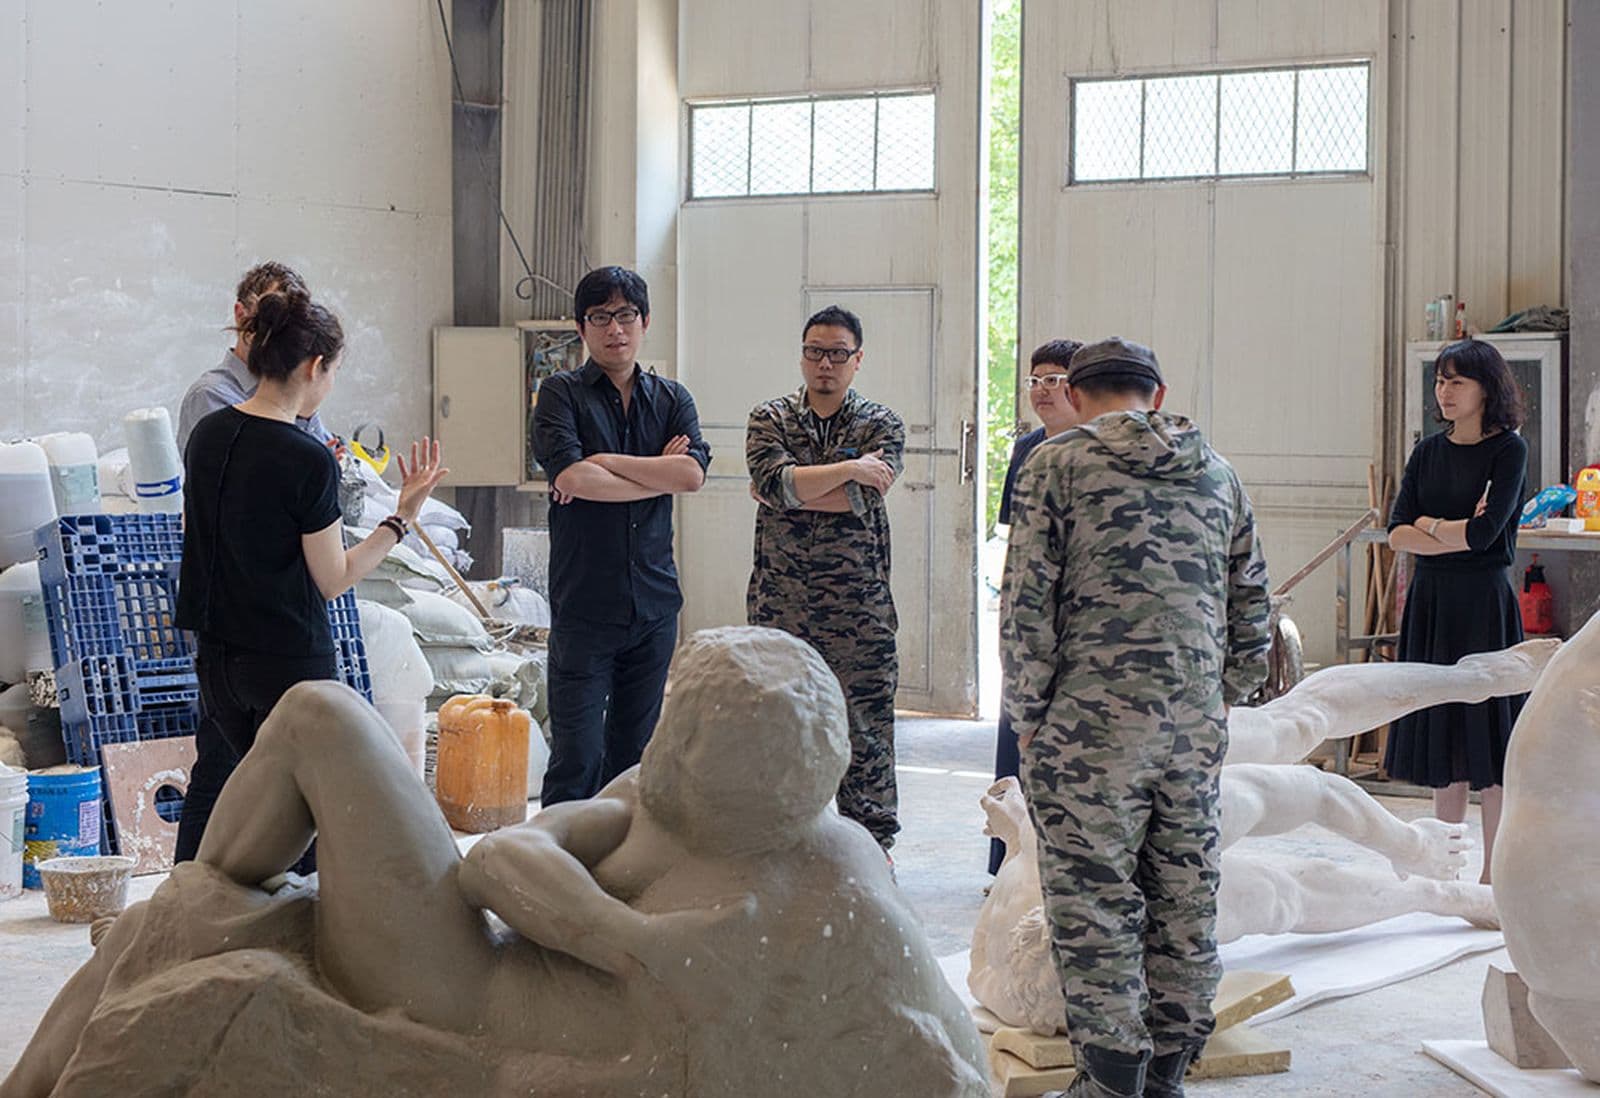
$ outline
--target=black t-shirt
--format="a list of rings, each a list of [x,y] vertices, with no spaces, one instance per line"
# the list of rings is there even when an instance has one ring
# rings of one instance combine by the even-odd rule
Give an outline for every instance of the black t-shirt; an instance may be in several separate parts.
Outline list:
[[[1416,567],[1426,570],[1473,570],[1510,567],[1515,555],[1519,515],[1523,499],[1527,459],[1527,443],[1515,432],[1505,431],[1469,445],[1456,444],[1442,431],[1420,441],[1411,452],[1390,516],[1389,529],[1414,522],[1422,515],[1447,521],[1467,519],[1467,550],[1417,558]],[[1473,516],[1479,500],[1485,501],[1485,514]]]
[[[326,603],[306,564],[300,536],[322,530],[340,518],[337,463],[331,451],[295,425],[250,415],[230,406],[204,417],[194,428],[185,452],[184,541],[176,621],[180,627],[195,631],[203,642],[220,643],[270,655],[319,656],[335,652]]]

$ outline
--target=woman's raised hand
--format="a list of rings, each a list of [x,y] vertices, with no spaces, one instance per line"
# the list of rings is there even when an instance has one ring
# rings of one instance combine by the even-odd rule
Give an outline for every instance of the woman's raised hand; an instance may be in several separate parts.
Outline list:
[[[450,471],[441,464],[441,449],[438,441],[425,436],[420,444],[414,441],[411,446],[411,456],[409,464],[403,455],[396,456],[402,479],[397,507],[398,514],[408,523],[415,523],[422,507],[434,489]]]

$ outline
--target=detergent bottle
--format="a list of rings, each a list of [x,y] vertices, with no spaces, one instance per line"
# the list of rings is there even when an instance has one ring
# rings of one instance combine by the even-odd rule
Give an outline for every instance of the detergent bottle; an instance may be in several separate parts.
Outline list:
[[[1585,531],[1600,531],[1600,466],[1592,465],[1581,470],[1573,484],[1577,494],[1573,512],[1574,517],[1585,519]]]
[[[1552,634],[1555,630],[1553,595],[1545,579],[1544,571],[1538,560],[1538,555],[1534,554],[1530,566],[1526,569],[1522,591],[1519,597],[1520,613],[1525,634]]]

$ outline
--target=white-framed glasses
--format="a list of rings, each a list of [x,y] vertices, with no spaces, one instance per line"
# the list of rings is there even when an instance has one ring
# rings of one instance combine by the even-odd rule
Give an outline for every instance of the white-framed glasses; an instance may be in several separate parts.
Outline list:
[[[1048,391],[1054,391],[1065,385],[1067,376],[1065,373],[1051,373],[1037,376],[1030,376],[1025,379],[1025,384],[1030,391],[1042,386]]]

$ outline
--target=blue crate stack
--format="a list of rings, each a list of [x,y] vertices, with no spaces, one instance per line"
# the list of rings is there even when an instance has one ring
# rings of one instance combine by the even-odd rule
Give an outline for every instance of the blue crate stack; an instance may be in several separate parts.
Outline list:
[[[199,697],[192,636],[174,625],[182,547],[181,516],[172,514],[66,516],[40,527],[35,536],[66,749],[69,760],[79,765],[99,765],[103,745],[195,734]],[[341,679],[371,701],[371,681],[353,590],[328,604]],[[108,808],[103,833],[113,852],[115,841]]]

